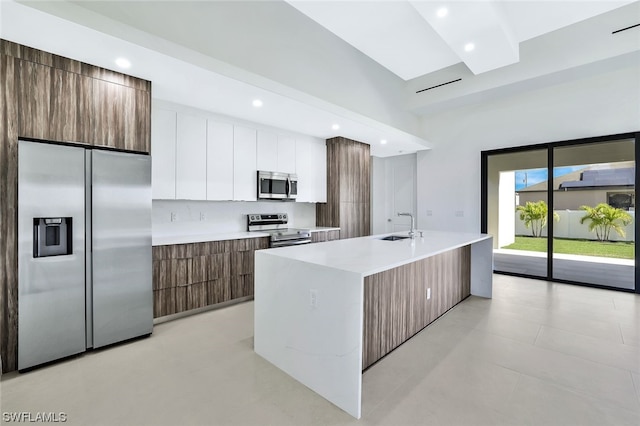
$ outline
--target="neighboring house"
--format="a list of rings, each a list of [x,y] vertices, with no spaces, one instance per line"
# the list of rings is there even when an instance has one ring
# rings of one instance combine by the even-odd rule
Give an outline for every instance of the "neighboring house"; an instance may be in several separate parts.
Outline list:
[[[594,206],[600,203],[606,203],[612,206],[629,211],[635,210],[635,162],[612,163],[606,169],[599,165],[587,166],[583,169],[555,178],[553,182],[554,194],[554,210],[578,210],[583,205]],[[518,205],[523,205],[530,201],[547,200],[546,192],[548,182],[544,181],[534,185],[518,190]]]

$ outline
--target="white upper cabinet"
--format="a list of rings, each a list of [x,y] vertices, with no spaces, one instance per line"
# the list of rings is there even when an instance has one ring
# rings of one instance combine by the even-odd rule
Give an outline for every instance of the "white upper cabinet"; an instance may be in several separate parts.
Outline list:
[[[207,145],[207,123],[206,119],[191,115],[180,113],[177,114],[176,169],[176,198],[188,200],[206,200],[207,164],[207,157],[206,153]]]
[[[277,172],[296,173],[297,168],[296,165],[296,141],[294,137],[279,135],[277,142]]]
[[[180,106],[172,108],[163,104],[152,106],[152,199],[210,200],[223,201],[231,200],[246,201],[257,201],[257,170],[298,174],[298,202],[326,202],[326,147],[324,141],[312,137],[279,135],[276,130],[260,130],[196,112],[190,114],[188,110]]]
[[[319,141],[308,138],[298,138],[296,142],[296,161],[298,181],[298,194],[297,201],[304,202],[326,202],[326,146],[324,142]]]
[[[153,108],[151,142],[152,168],[152,199],[176,199],[176,112],[159,108]]]
[[[234,126],[229,123],[219,122],[207,120],[207,142],[206,163],[207,167],[206,180],[206,186],[207,200],[233,200],[234,140]]]
[[[257,165],[256,130],[239,126],[234,126],[233,180],[234,184],[233,200],[250,201],[257,201]]]
[[[275,133],[259,130],[257,133],[257,170],[264,171],[279,172],[283,171],[278,169],[278,137]]]
[[[325,140],[320,143],[314,143],[313,148],[314,154],[312,158],[312,164],[314,188],[313,195],[314,193],[314,202],[327,202],[327,153]]]

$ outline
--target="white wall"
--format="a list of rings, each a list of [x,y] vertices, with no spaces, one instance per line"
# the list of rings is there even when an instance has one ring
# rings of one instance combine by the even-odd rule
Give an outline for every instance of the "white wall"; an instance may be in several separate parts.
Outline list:
[[[480,152],[484,150],[636,131],[640,131],[640,66],[636,65],[586,78],[488,102],[450,110],[424,118],[422,123],[427,140],[435,144],[433,150],[418,152],[417,159],[418,227],[428,229],[475,232],[480,232]],[[426,210],[432,210],[433,216],[427,216]]]
[[[375,157],[371,156],[371,231],[373,235],[382,234],[387,232],[387,226],[386,221],[390,194],[387,193],[387,158]]]
[[[399,217],[395,214],[399,211],[416,213],[416,154],[408,154],[382,158],[372,156],[371,189],[371,221],[372,235],[410,229],[410,219],[406,217]]]
[[[289,217],[289,226],[294,227],[315,227],[315,203],[305,203],[270,201],[252,202],[233,202],[166,200],[153,200],[152,213],[153,232],[155,236],[163,235],[207,233],[224,233],[243,232],[247,231],[247,214],[254,213],[287,213]],[[171,213],[176,213],[176,220],[171,222]],[[201,213],[205,215],[204,220],[200,220]]]

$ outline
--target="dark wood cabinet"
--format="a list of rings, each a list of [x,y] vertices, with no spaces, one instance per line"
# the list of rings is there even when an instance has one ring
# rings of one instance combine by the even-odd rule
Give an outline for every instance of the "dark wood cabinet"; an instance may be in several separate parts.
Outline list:
[[[253,295],[254,267],[254,250],[268,248],[269,241],[267,237],[159,246],[153,247],[153,278],[154,300],[154,318],[186,311]]]
[[[95,130],[93,137],[93,145],[102,146],[124,150],[150,152],[150,93],[107,81],[93,79]]]
[[[88,143],[92,143],[95,124],[94,104],[92,82],[91,78],[62,70],[51,68],[51,95],[49,119],[49,134],[47,139],[58,141]]]
[[[364,282],[363,343],[363,369],[368,367],[410,338],[465,298],[470,295],[470,268],[471,250],[470,246],[465,246],[408,264],[365,277]],[[427,300],[428,289],[431,296]]]
[[[330,241],[336,240],[340,239],[340,230],[330,230],[328,231],[317,231],[311,233],[311,237],[312,243]]]
[[[316,204],[316,226],[340,227],[340,238],[350,238],[370,235],[370,149],[369,145],[341,137],[336,137],[326,141],[327,147],[327,202]]]
[[[18,86],[19,135],[23,137],[54,141],[92,144],[95,126],[94,117],[93,87],[91,78],[27,61],[15,59],[18,71],[17,88]]]

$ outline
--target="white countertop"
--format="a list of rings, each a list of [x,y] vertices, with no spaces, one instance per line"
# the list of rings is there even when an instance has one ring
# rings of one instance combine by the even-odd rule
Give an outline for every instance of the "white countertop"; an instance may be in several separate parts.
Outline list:
[[[154,232],[152,236],[152,246],[193,243],[214,241],[231,240],[250,238],[269,237],[270,234],[263,232],[244,232],[214,233],[210,232],[200,233],[177,233],[173,234],[167,233]],[[309,228],[311,232],[318,232],[336,230],[340,230],[340,227],[313,227]]]
[[[270,255],[282,257],[361,274],[367,276],[406,264],[460,247],[491,238],[491,236],[484,234],[480,234],[428,231],[424,231],[424,237],[418,236],[414,239],[407,239],[395,241],[383,241],[382,238],[388,235],[406,235],[406,233],[395,233],[331,241],[321,244],[312,244],[277,248],[260,251]]]
[[[156,246],[178,244],[196,243],[203,242],[229,240],[233,240],[249,238],[269,237],[269,234],[261,232],[236,232],[232,233],[206,233],[198,234],[154,235],[152,237],[152,246]]]
[[[338,227],[311,227],[310,229],[309,227],[311,233],[317,232],[330,231],[336,230],[340,230],[340,228]],[[306,228],[302,227],[304,228],[302,229],[308,229]]]

